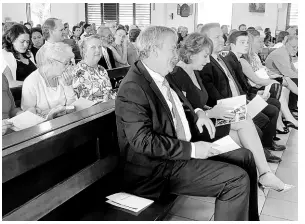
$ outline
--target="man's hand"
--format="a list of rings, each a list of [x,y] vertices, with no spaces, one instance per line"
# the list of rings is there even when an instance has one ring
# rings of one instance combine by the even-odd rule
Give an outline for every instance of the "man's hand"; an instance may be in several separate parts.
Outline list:
[[[196,114],[198,115],[198,119],[196,123],[198,129],[201,134],[203,131],[203,126],[207,126],[206,127],[209,133],[211,139],[213,139],[215,137],[215,133],[216,131],[215,127],[213,123],[205,114],[202,110],[198,110]]]
[[[2,137],[7,131],[7,130],[13,126],[13,123],[9,121],[7,120],[9,119],[4,119],[6,120],[2,120]]]
[[[231,112],[235,109],[234,108],[221,105],[222,104],[217,104],[210,110],[209,115],[211,114],[213,118],[228,120],[234,118],[235,114]]]
[[[195,147],[195,158],[200,159],[206,159],[210,157],[215,156],[221,153],[220,152],[220,151],[214,148],[211,147],[216,146],[218,145],[212,143],[201,141],[200,142],[196,142],[194,143]]]

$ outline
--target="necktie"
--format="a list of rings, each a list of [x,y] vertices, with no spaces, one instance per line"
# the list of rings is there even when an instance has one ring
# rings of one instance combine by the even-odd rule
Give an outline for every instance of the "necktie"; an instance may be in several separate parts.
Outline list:
[[[174,120],[176,120],[176,127],[177,138],[180,140],[186,140],[186,137],[183,125],[181,119],[181,118],[178,112],[175,102],[171,93],[169,84],[167,80],[165,79],[164,78],[163,85],[167,88],[167,92],[168,100],[171,102],[172,106],[172,112]]]
[[[104,48],[102,48],[102,53],[104,57],[108,67],[108,69],[112,69],[112,68],[111,64],[109,60],[109,56],[107,50]]]

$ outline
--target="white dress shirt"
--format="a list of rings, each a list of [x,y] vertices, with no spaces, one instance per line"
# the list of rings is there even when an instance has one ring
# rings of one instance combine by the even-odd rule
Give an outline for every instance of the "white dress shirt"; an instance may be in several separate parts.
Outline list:
[[[173,115],[172,108],[172,103],[171,103],[167,94],[167,87],[163,85],[163,82],[165,78],[161,75],[153,71],[145,65],[142,60],[143,64],[154,81],[165,99],[170,110],[174,123],[176,129],[176,124],[177,122]],[[175,91],[170,88],[171,93],[173,98],[183,126],[185,132],[186,140],[190,142],[191,136],[191,134],[188,122],[182,105],[178,96]],[[192,147],[191,157],[195,158],[195,147],[194,143],[191,143]]]

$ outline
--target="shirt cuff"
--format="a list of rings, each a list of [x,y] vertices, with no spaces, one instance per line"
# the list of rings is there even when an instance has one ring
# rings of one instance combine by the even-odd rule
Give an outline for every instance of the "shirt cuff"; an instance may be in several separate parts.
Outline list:
[[[196,114],[198,111],[204,111],[200,108],[196,108],[194,111],[195,111]]]
[[[196,147],[195,149],[195,144],[193,143],[191,143],[192,149],[191,154],[191,158],[196,158],[195,153]]]

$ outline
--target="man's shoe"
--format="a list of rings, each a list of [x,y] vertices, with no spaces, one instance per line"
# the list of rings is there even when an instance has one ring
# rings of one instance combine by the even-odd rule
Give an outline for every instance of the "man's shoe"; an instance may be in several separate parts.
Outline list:
[[[272,163],[278,163],[282,161],[281,158],[278,157],[274,155],[266,148],[264,148],[264,151],[267,162]]]
[[[272,146],[271,147],[267,147],[265,148],[271,151],[282,151],[286,149],[287,148],[283,145],[280,145],[276,144],[273,140]]]
[[[277,141],[282,140],[276,136],[274,136],[273,139],[275,141]]]

